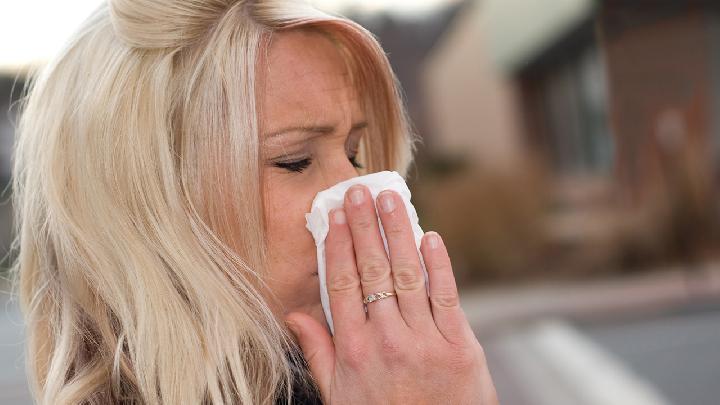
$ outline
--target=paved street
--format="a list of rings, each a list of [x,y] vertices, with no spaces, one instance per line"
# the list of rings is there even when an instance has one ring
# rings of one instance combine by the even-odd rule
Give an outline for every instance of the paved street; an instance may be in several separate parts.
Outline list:
[[[584,404],[620,405],[657,404],[696,405],[715,404],[720,396],[720,386],[717,382],[720,371],[720,266],[709,265],[688,279],[680,269],[622,278],[579,282],[472,290],[462,293],[463,307],[487,353],[489,364],[503,405]]]
[[[29,392],[27,388],[24,370],[23,343],[23,337],[21,321],[21,316],[16,306],[9,302],[5,286],[0,282],[0,405],[23,405],[32,403]]]
[[[702,288],[688,293],[684,279],[673,272],[630,278],[554,286],[531,286],[490,291],[486,290],[467,291],[462,294],[463,306],[487,353],[489,364],[503,405],[702,405],[715,403],[720,394],[717,378],[720,374],[720,294],[716,292],[718,270],[710,270]],[[31,403],[23,372],[22,331],[18,308],[7,301],[7,294],[0,294],[0,404],[23,405]]]
[[[495,335],[488,335],[481,339],[487,354],[490,367],[503,405],[583,404],[628,405],[650,404],[702,405],[715,404],[720,396],[720,386],[717,382],[720,375],[720,300],[711,304],[693,305],[674,311],[636,317],[583,323],[563,321],[558,329],[555,319],[547,319],[520,325]]]
[[[607,322],[598,322],[580,327],[589,337],[622,359],[628,366],[651,382],[673,403],[685,405],[704,405],[717,403],[720,396],[720,386],[718,382],[720,378],[720,302],[705,302],[687,306],[671,312],[648,317]]]

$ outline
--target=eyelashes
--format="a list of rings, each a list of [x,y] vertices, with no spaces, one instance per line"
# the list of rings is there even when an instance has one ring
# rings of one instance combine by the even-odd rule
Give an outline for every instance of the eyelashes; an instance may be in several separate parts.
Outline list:
[[[305,159],[289,162],[274,162],[274,166],[284,169],[290,172],[295,172],[300,173],[308,167],[309,167],[312,162],[313,158],[305,158]],[[348,158],[355,168],[361,168],[365,167],[358,163],[356,159],[357,155]]]
[[[312,158],[306,158],[301,160],[289,162],[274,162],[274,166],[285,169],[291,172],[301,172],[311,164]]]

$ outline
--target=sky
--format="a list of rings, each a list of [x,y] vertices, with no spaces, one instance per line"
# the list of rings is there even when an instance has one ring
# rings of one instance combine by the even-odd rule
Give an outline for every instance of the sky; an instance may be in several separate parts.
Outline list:
[[[103,0],[73,0],[69,1],[47,0],[0,0],[0,71],[13,71],[28,65],[41,63],[57,52],[78,26]],[[308,0],[319,8],[334,12],[341,12],[349,7],[362,12],[387,11],[398,15],[411,16],[428,12],[438,6],[455,0]]]

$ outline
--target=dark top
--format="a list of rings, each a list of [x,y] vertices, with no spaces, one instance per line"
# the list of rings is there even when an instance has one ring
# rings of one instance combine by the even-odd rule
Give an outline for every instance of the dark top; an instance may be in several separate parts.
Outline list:
[[[292,404],[297,405],[323,405],[320,394],[314,386],[308,386],[302,383],[302,380],[297,379],[293,387],[293,399]],[[291,365],[296,376],[308,373],[307,365],[305,361],[300,364],[290,361]],[[285,405],[287,399],[284,390],[282,390],[275,405]],[[289,354],[288,357],[290,359]]]

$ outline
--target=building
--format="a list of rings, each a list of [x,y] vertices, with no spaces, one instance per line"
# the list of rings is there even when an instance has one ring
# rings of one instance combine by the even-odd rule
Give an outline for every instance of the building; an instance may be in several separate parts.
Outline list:
[[[695,250],[707,251],[717,235],[718,207],[716,200],[720,151],[720,102],[720,7],[705,1],[630,2],[615,0],[488,0],[469,1],[425,61],[423,77],[425,109],[429,122],[426,142],[435,153],[464,157],[485,173],[510,174],[541,169],[548,200],[542,220],[546,241],[569,266],[607,267],[647,263],[653,260],[696,257]],[[519,190],[518,199],[533,198]]]

